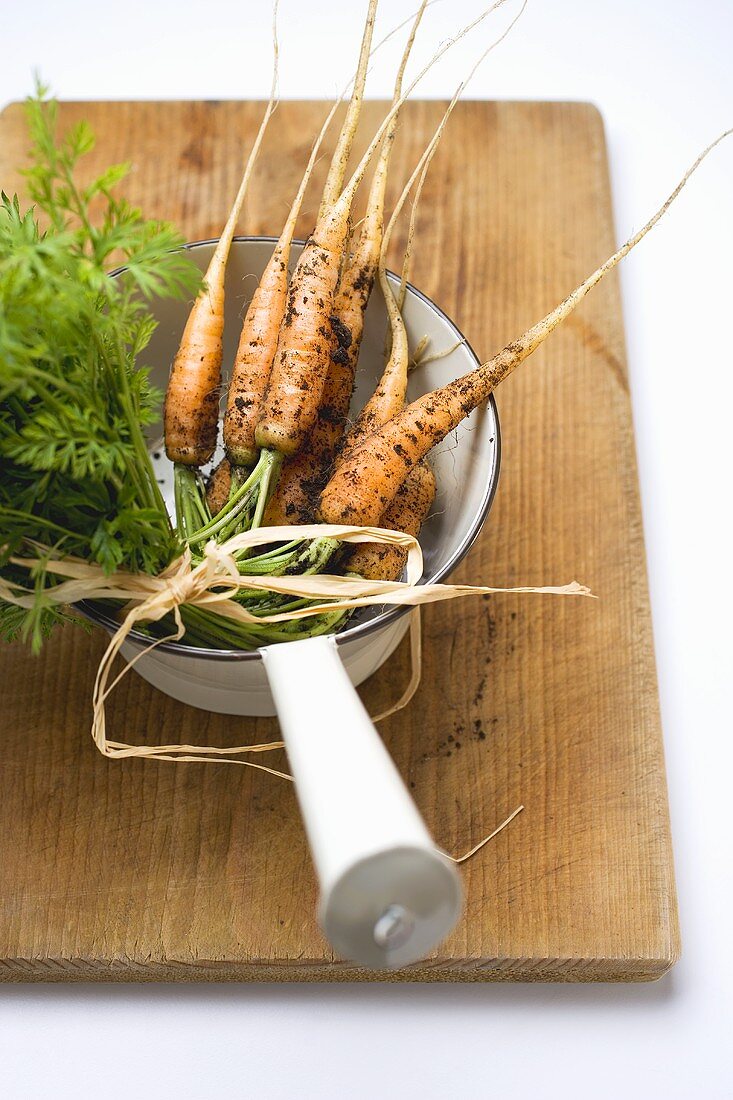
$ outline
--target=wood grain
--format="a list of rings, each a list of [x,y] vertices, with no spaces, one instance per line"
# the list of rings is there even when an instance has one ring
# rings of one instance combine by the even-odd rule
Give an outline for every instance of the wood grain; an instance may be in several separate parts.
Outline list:
[[[467,849],[521,802],[526,811],[464,868],[467,904],[460,927],[432,958],[397,975],[405,980],[645,980],[663,975],[679,955],[675,891],[638,488],[618,286],[613,274],[497,395],[503,435],[502,481],[489,522],[454,580],[514,585],[584,581],[601,597],[597,602],[511,597],[430,606],[426,611],[424,684],[410,708],[384,725],[384,737],[438,841],[454,852]],[[104,638],[69,628],[53,638],[39,659],[11,646],[0,653],[2,767],[0,783],[0,976],[10,980],[305,979],[391,979],[334,961],[314,921],[316,889],[291,786],[241,767],[104,760],[89,740],[89,694]],[[451,315],[481,354],[487,355],[545,313],[615,246],[602,120],[589,104],[466,102],[458,107],[432,168],[422,206],[413,280]],[[91,169],[128,157],[135,163],[127,194],[150,215],[173,219],[191,240],[218,234],[235,190],[244,149],[260,119],[258,103],[64,103],[63,124],[87,117],[99,136]],[[183,707],[131,675],[121,685],[110,709],[111,728],[118,739],[157,738],[164,728],[183,741],[271,738],[277,731],[271,720],[233,720]],[[278,232],[324,105],[285,102],[276,113],[243,222],[246,232]],[[410,103],[395,151],[392,200],[444,108],[439,103]],[[20,106],[11,105],[0,118],[0,185],[18,190],[26,143]],[[408,671],[405,646],[363,690],[371,706],[380,708],[399,693]],[[364,132],[375,126],[383,108],[369,103]],[[316,205],[315,188],[299,231],[307,231]]]

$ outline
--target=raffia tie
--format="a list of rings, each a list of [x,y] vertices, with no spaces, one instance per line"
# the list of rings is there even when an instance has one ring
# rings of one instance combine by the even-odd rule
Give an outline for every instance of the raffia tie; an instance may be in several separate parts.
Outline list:
[[[100,661],[94,684],[92,736],[100,752],[110,758],[142,757],[176,761],[227,762],[247,765],[290,780],[287,774],[238,756],[283,748],[282,742],[232,747],[216,747],[175,744],[152,746],[132,745],[107,739],[105,705],[111,692],[134,665],[163,642],[180,641],[186,629],[179,610],[183,604],[209,608],[220,615],[245,623],[269,623],[291,621],[323,613],[374,605],[410,606],[416,609],[411,622],[412,673],[408,687],[398,701],[373,719],[378,722],[405,706],[413,696],[421,679],[419,605],[467,596],[501,592],[592,596],[589,589],[575,582],[561,586],[500,588],[489,586],[434,584],[418,585],[423,569],[422,553],[416,537],[380,528],[320,524],[265,528],[241,533],[221,544],[211,541],[205,546],[202,560],[195,565],[188,549],[158,576],[120,571],[107,575],[98,564],[74,558],[49,559],[40,555],[10,558],[13,564],[31,570],[42,561],[46,570],[64,579],[46,592],[46,599],[61,606],[84,600],[111,599],[126,601],[122,620]],[[327,574],[281,577],[240,575],[233,555],[243,549],[271,543],[326,537],[349,543],[373,542],[400,547],[408,553],[405,582],[371,580]],[[114,659],[137,624],[157,621],[172,613],[176,628],[169,636],[154,640],[128,661],[114,679],[110,679]],[[233,598],[240,592],[258,590],[314,600],[309,606],[266,616],[254,616]],[[35,598],[32,591],[0,579],[0,599],[22,607],[32,607]]]

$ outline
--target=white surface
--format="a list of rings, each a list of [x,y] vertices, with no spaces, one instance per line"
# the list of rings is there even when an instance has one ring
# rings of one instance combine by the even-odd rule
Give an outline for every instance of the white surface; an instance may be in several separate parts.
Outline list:
[[[456,868],[441,855],[346,671],[333,635],[266,647],[261,654],[276,706],[299,804],[320,884],[319,920],[337,955],[363,965],[381,968],[403,966],[422,959],[452,931],[461,910],[461,882]],[[382,940],[377,934],[378,924],[384,927],[389,909],[394,912],[398,936]]]
[[[651,582],[685,954],[675,971],[657,985],[632,987],[430,987],[4,988],[0,990],[0,1086],[7,1097],[235,1097],[512,1097],[720,1098],[733,1096],[733,1075],[723,1045],[731,1024],[730,875],[731,680],[730,499],[733,375],[730,350],[733,139],[703,167],[667,219],[624,265],[622,276]],[[607,120],[619,237],[642,222],[702,145],[733,121],[733,6],[726,0],[532,0],[521,22],[476,78],[472,94],[483,96],[593,99]],[[263,95],[268,84],[267,3],[179,0],[175,3],[36,0],[33,6],[3,4],[0,103],[26,94],[35,65],[64,97],[215,97]],[[282,93],[287,96],[332,95],[349,63],[320,60],[326,27],[333,59],[353,55],[363,4],[283,0]],[[423,42],[427,45],[479,10],[480,0],[452,0],[429,10]],[[473,43],[425,80],[423,94],[444,95],[456,85]],[[415,0],[390,0],[384,7],[383,25],[412,10]],[[370,92],[387,94],[388,71],[378,66]]]

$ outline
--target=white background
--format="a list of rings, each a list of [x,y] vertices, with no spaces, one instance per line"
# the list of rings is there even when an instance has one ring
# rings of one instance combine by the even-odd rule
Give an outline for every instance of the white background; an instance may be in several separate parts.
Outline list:
[[[660,228],[623,264],[622,281],[654,617],[685,955],[673,973],[657,984],[634,987],[490,986],[48,987],[0,987],[0,1091],[9,1098],[44,1097],[311,1097],[584,1097],[733,1097],[733,1072],[723,1051],[731,1027],[730,872],[731,686],[731,511],[733,372],[730,350],[733,138],[709,159]],[[472,96],[593,100],[605,115],[610,146],[617,230],[622,237],[641,224],[703,145],[733,122],[733,5],[727,0],[531,0],[521,22],[475,78]],[[269,3],[252,0],[65,0],[35,0],[34,5],[3,4],[0,105],[25,95],[36,66],[62,98],[192,98],[263,97],[269,85]],[[281,0],[281,90],[283,97],[330,97],[342,85],[358,43],[364,0]],[[452,0],[431,7],[424,24],[421,56],[480,9],[482,0]],[[444,96],[453,89],[480,43],[475,38],[447,57],[424,82],[422,95]],[[417,0],[382,0],[383,28],[410,14]],[[374,72],[370,93],[389,96],[390,76],[386,55]],[[493,24],[507,21],[511,1]]]

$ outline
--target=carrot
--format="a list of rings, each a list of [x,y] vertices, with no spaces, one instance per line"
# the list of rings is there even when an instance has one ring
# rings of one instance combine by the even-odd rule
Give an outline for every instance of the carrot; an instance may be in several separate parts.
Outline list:
[[[265,526],[277,526],[313,523],[323,483],[320,450],[313,447],[308,447],[284,462],[275,490],[266,507],[263,520]]]
[[[375,393],[357,418],[346,439],[339,461],[343,461],[359,441],[403,408],[409,367],[409,348],[400,306],[386,277],[386,256],[394,226],[413,184],[417,171],[421,171],[410,220],[411,230],[429,165],[446,121],[455,102],[455,97],[433,139],[403,191],[384,234],[378,265],[379,280],[388,312],[391,339],[387,365]],[[437,487],[433,472],[425,460],[411,470],[379,522],[385,529],[418,535],[434,501]],[[345,570],[368,579],[398,580],[407,562],[407,553],[402,548],[375,543],[364,543],[352,550],[346,559]],[[411,240],[410,234],[403,265],[403,276],[407,269]]]
[[[391,234],[389,228],[386,233],[378,268],[379,279],[388,315],[391,337],[391,346],[387,363],[375,392],[360,412],[348,433],[337,461],[337,466],[347,460],[350,453],[370,434],[402,408],[406,389],[409,354],[407,335],[404,323],[386,273],[386,250],[389,244]]]
[[[458,86],[435,132],[403,190],[384,233],[378,265],[378,275],[389,319],[391,346],[386,365],[377,389],[360,413],[348,434],[338,460],[340,465],[365,438],[398,413],[404,405],[409,368],[409,352],[407,335],[401,312],[400,295],[395,295],[387,275],[386,260],[392,234],[405,202],[416,180],[418,183],[409,226],[414,233],[414,220],[427,173],[445,128],[458,100],[480,65],[488,55],[509,33],[524,11],[527,0],[525,0],[517,14],[503,33],[484,51],[467,76]],[[412,241],[408,234],[408,245],[403,263],[403,279],[408,267]]]
[[[276,355],[255,436],[258,445],[288,455],[294,454],[302,445],[315,419],[323,391],[329,360],[326,341],[329,337],[328,319],[332,315],[343,252],[348,234],[350,210],[355,192],[393,117],[416,84],[445,51],[506,0],[495,0],[494,4],[455,36],[443,44],[408,89],[390,109],[340,197],[320,215],[312,235],[303,250],[290,284],[286,314],[281,327]]]
[[[376,523],[394,499],[405,478],[427,453],[493,392],[497,385],[534,351],[577,306],[591,289],[633,249],[664,215],[696,169],[715,146],[733,131],[728,129],[702,152],[664,203],[645,225],[589,276],[550,313],[481,366],[441,388],[419,398],[366,439],[335,472],[321,496],[320,515],[324,521],[332,523],[355,523],[367,525]]]
[[[276,450],[262,449],[258,455],[254,438],[254,427],[260,414],[261,395],[266,386],[286,300],[287,282],[287,262],[296,220],[319,147],[343,95],[330,110],[312,150],[308,165],[285,227],[245,320],[240,341],[240,352],[228,398],[228,415],[225,419],[225,439],[232,461],[212,481],[209,504],[221,510],[212,517],[203,514],[203,506],[197,497],[199,482],[187,474],[184,467],[177,467],[178,494],[182,503],[187,502],[184,534],[192,547],[214,536],[223,537],[242,526],[255,527],[261,522],[271,489],[278,481],[282,457]],[[296,491],[291,470],[283,476],[283,492]],[[409,20],[405,20],[385,36],[372,51],[373,54]],[[311,515],[322,484],[320,480],[311,505]],[[199,512],[203,525],[194,523],[194,515]],[[223,485],[229,484],[229,497],[224,494]]]
[[[384,207],[389,164],[399,119],[399,107],[391,121],[382,141],[382,145],[370,188],[365,216],[361,224],[358,236],[341,278],[336,301],[335,313],[341,324],[350,332],[351,338],[341,358],[348,358],[353,380],[362,339],[365,313],[378,270],[384,232]],[[409,37],[405,46],[395,82],[392,102],[393,106],[400,101],[404,73],[427,2],[423,0],[417,12]]]
[[[436,492],[435,475],[425,459],[413,469],[399,488],[392,503],[379,521],[379,526],[389,530],[399,531],[417,536],[432,507]],[[375,543],[361,543],[350,553],[345,566],[346,572],[358,574],[365,579],[397,580],[401,576],[407,561],[407,551],[399,547]]]
[[[398,118],[396,113],[385,135],[370,189],[365,217],[361,226],[357,243],[340,280],[333,317],[329,320],[333,331],[328,368],[322,397],[314,423],[301,449],[285,462],[273,496],[266,509],[265,524],[276,525],[311,522],[314,517],[319,495],[342,435],[352,395],[354,376],[364,324],[364,315],[377,270],[382,240],[384,202],[387,174]],[[421,18],[428,3],[423,0],[416,14],[395,81],[393,103],[400,98],[404,72]]]
[[[229,458],[224,456],[209,476],[206,487],[206,501],[212,516],[217,515],[225,506],[229,498],[232,481],[232,468]]]
[[[328,364],[332,347],[334,281],[338,278],[348,229],[348,210],[338,232],[332,256],[314,249],[314,255],[296,268],[285,318],[279,335],[289,327],[298,327],[292,323],[303,312],[302,307],[308,304],[307,281],[303,287],[296,277],[302,272],[306,277],[317,274],[317,263],[321,265],[326,280],[311,286],[311,297],[315,299],[317,309],[309,311],[301,332],[289,334],[295,339],[284,339],[284,348],[278,340],[277,353],[280,357],[280,367],[286,364],[284,383],[286,387],[298,381],[298,371],[293,369],[299,357],[306,358],[309,351],[311,369],[314,357]],[[368,62],[378,0],[370,0],[353,92],[330,165],[319,212],[319,221],[328,219],[328,213],[337,204],[362,105]],[[279,478],[284,496],[290,496],[298,480],[308,480],[305,475],[291,469]],[[271,449],[292,454],[299,446],[289,448],[279,436],[275,441],[270,437],[266,441]],[[265,428],[258,426],[255,432],[255,440],[264,446]],[[291,357],[288,370],[288,352],[295,351],[295,359]],[[270,515],[278,509],[276,500],[271,506]],[[318,339],[312,341],[314,326]],[[309,250],[310,240],[305,247],[303,255]],[[311,337],[311,346],[307,347],[309,333]],[[298,438],[297,445],[304,441]]]
[[[277,347],[280,326],[285,312],[288,282],[288,267],[295,228],[305,193],[322,141],[340,102],[336,101],[331,109],[313,146],[309,160],[283,230],[248,307],[242,328],[229,387],[224,424],[224,443],[230,460],[234,465],[251,466],[257,461],[259,451],[255,439],[255,428]]]
[[[191,466],[200,466],[209,461],[216,446],[223,346],[225,270],[231,244],[257,156],[276,102],[278,59],[276,24],[278,0],[274,0],[273,33],[274,55],[272,87],[267,107],[248,159],[236,198],[205,275],[206,284],[196,300],[187,321],[181,342],[172,367],[167,389],[164,412],[166,454],[172,461]]]
[[[242,328],[230,382],[224,425],[224,443],[230,459],[235,465],[251,466],[257,461],[258,449],[255,440],[255,429],[277,346],[279,330],[285,311],[289,259],[296,223],[317,156],[328,128],[341,102],[341,95],[330,110],[315,142],[302,180],[281,235],[249,305]],[[404,23],[394,29],[369,54],[375,13],[370,9],[356,77],[354,91],[331,165],[326,190],[341,186],[345,164],[349,154],[358,116],[355,103],[360,106],[363,95],[367,61]],[[419,14],[427,4],[423,1]],[[340,177],[336,172],[341,164]]]
[[[341,342],[331,356],[321,401],[315,421],[301,449],[284,462],[276,488],[265,513],[265,523],[270,526],[314,522],[320,494],[327,479],[337,447],[343,433],[353,388],[353,361],[348,355],[344,344],[348,342],[348,329],[342,329]]]
[[[358,443],[403,407],[409,366],[409,350],[406,331],[399,306],[386,275],[386,254],[390,243],[392,231],[415,177],[414,172],[399,199],[384,235],[378,263],[379,279],[388,313],[391,340],[387,364],[375,393],[360,413],[348,434],[337,462],[343,462]],[[418,535],[435,499],[436,485],[434,474],[425,460],[410,471],[379,523],[383,528]],[[364,543],[349,552],[344,569],[368,579],[398,580],[407,562],[407,553],[402,548],[375,543]],[[413,204],[413,215],[417,207],[431,157],[424,156],[417,168],[424,164]],[[427,150],[434,149],[447,116]],[[408,261],[406,253],[403,269]]]
[[[360,414],[347,437],[345,448],[338,460],[343,460],[365,435],[386,421],[403,407],[409,367],[409,347],[401,310],[386,275],[386,256],[394,226],[417,173],[413,173],[396,205],[384,236],[378,264],[378,273],[389,317],[391,341],[387,365],[377,390]],[[437,487],[433,472],[425,459],[410,471],[379,523],[387,529],[418,535],[434,501]],[[407,552],[398,547],[366,542],[358,546],[348,554],[345,570],[368,579],[397,580],[402,575],[407,559]],[[455,102],[455,97],[416,169],[421,171],[413,205],[410,227],[413,222],[430,162],[443,128]],[[409,236],[403,267],[403,275],[407,268],[411,240]]]

